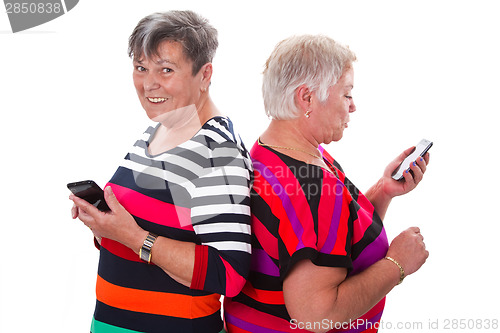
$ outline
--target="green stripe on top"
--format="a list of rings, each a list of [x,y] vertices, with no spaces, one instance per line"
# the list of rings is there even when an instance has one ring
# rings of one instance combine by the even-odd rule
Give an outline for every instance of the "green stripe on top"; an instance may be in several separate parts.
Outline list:
[[[111,325],[98,321],[93,318],[92,320],[91,329],[91,333],[138,333],[138,331],[135,331]]]

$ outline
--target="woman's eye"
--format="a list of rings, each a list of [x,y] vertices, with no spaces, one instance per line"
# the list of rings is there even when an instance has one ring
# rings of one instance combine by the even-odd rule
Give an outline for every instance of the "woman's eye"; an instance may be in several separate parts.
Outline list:
[[[172,69],[168,68],[163,68],[162,71],[164,73],[169,73],[173,71]]]
[[[136,65],[136,70],[140,72],[143,72],[147,70],[142,66],[138,65],[137,67]]]
[[[346,95],[344,96],[348,99],[352,99],[352,96],[350,95]]]

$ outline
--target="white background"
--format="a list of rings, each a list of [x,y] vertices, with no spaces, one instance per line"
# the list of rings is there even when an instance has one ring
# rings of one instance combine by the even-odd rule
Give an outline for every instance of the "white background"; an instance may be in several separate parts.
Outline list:
[[[215,59],[211,94],[217,106],[231,117],[249,149],[267,125],[260,92],[262,66],[277,42],[293,34],[322,33],[346,44],[356,53],[354,100],[357,106],[343,140],[325,147],[343,166],[348,176],[363,191],[376,181],[387,164],[403,150],[424,138],[434,141],[429,168],[423,183],[414,192],[394,200],[385,221],[390,239],[409,226],[419,225],[431,255],[422,269],[389,294],[383,320],[387,326],[381,332],[433,332],[437,320],[442,332],[447,319],[500,319],[498,278],[495,274],[499,259],[498,174],[500,50],[498,40],[500,25],[497,1],[177,1],[120,1],[82,0],[75,8],[60,18],[25,32],[13,34],[3,8],[0,17],[0,97],[1,173],[0,244],[2,263],[0,267],[0,332],[88,332],[95,302],[94,290],[98,253],[93,246],[90,230],[71,218],[66,182],[94,178],[102,187],[113,173],[118,163],[149,122],[137,99],[131,76],[132,66],[127,54],[128,37],[138,21],[152,12],[173,9],[192,9],[207,17],[218,30],[220,46]],[[407,329],[396,329],[396,325],[406,325]],[[471,326],[466,331],[482,331]]]

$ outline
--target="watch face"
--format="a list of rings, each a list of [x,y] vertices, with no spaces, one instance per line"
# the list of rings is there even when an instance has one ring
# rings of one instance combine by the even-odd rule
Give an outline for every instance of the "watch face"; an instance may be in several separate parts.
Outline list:
[[[142,248],[140,250],[140,259],[146,262],[149,262],[150,260],[150,252],[149,250]]]

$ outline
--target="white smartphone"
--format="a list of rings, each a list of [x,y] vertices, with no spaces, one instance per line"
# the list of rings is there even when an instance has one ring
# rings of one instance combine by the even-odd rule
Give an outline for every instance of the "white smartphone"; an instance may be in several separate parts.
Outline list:
[[[400,180],[404,178],[403,177],[404,172],[410,169],[410,165],[420,157],[425,155],[434,143],[426,139],[422,139],[415,148],[403,161],[394,171],[391,177],[396,180]]]

